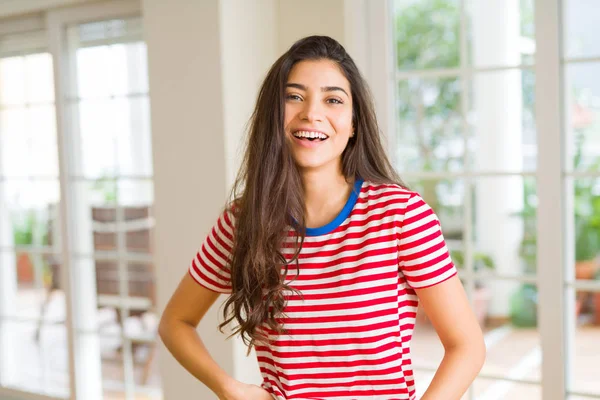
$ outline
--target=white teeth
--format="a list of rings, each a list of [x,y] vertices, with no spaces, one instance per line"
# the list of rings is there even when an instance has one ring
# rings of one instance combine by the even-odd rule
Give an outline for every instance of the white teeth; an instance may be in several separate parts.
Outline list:
[[[313,138],[326,139],[329,137],[328,136],[324,134],[319,132],[303,131],[298,131],[293,133],[294,136],[300,138]]]

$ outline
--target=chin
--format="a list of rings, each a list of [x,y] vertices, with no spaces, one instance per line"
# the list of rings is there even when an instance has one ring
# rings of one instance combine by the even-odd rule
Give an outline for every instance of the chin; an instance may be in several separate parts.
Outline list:
[[[297,158],[296,157],[295,162],[299,169],[309,170],[313,170],[323,168],[330,164],[332,160],[321,160],[301,158]]]

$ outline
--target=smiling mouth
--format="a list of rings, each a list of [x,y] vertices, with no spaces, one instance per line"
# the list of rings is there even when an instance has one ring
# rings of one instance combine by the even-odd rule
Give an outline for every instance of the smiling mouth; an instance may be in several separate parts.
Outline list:
[[[292,135],[296,138],[300,140],[305,140],[313,142],[314,141],[323,141],[328,140],[329,136],[321,132],[309,131],[304,131],[300,130],[292,133]]]

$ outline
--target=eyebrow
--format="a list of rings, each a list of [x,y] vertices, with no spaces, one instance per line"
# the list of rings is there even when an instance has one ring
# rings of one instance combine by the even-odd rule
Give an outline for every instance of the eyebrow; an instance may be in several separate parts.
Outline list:
[[[321,91],[324,92],[337,91],[341,91],[346,94],[346,96],[350,97],[346,91],[342,88],[337,86],[323,86],[325,87],[321,87]],[[287,82],[286,87],[290,87],[299,89],[305,91],[307,91],[307,87],[304,85],[296,83],[288,83]]]

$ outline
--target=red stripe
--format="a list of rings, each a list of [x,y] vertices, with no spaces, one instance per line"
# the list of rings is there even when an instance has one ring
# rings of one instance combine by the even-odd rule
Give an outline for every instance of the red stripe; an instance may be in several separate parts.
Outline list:
[[[397,295],[396,294],[383,298],[378,298],[354,302],[350,302],[327,304],[297,305],[299,306],[287,306],[284,311],[285,313],[298,312],[318,312],[340,310],[346,310],[354,308],[357,309],[376,305],[387,302],[393,304],[394,300],[397,299]],[[379,291],[373,291],[373,293],[377,293]]]
[[[306,324],[319,324],[343,322],[349,322],[366,321],[380,317],[392,315],[396,313],[398,309],[383,309],[385,310],[369,311],[364,313],[354,314],[346,314],[331,316],[320,316],[318,315],[314,317],[301,317],[295,316],[291,318],[282,318],[278,319],[281,323]]]
[[[343,338],[319,339],[297,340],[276,340],[271,343],[273,347],[298,346],[307,346],[311,345],[317,348],[323,346],[348,345],[349,344],[367,344],[376,342],[387,338],[394,335],[390,333],[386,333],[375,336],[369,337]],[[268,348],[264,346],[257,346],[256,350],[268,351]]]
[[[286,278],[291,287],[302,292],[302,296],[286,290],[287,305],[280,319],[286,326],[286,333],[280,336],[263,326],[270,339],[269,345],[258,345],[256,349],[265,387],[282,398],[301,400],[343,397],[358,399],[362,397],[405,400],[414,398],[414,377],[409,346],[414,328],[418,300],[414,289],[425,283],[437,284],[445,274],[456,274],[445,244],[439,220],[433,211],[418,194],[396,185],[365,183],[362,188],[357,202],[348,219],[334,231],[339,238],[331,238],[331,234],[306,238],[298,259],[299,275],[296,279],[296,266],[291,266]],[[230,212],[223,212],[203,244],[189,271],[195,273],[199,282],[225,291],[230,288],[213,280],[228,280],[235,222]],[[282,249],[286,258],[291,259],[293,246],[292,231]],[[435,252],[442,254],[425,262]],[[434,271],[423,274],[424,269],[433,267]],[[324,373],[312,369],[331,368]],[[390,352],[389,356],[381,357],[382,352]],[[376,268],[380,271],[376,275],[371,272]],[[369,389],[356,390],[358,385]],[[384,390],[383,384],[394,388]],[[376,322],[383,318],[390,321]]]
[[[449,262],[445,266],[440,269],[437,270],[430,273],[416,276],[407,275],[405,274],[406,277],[409,282],[421,282],[426,281],[439,276],[452,269],[455,266],[451,263],[453,262]]]
[[[382,330],[388,328],[393,327],[398,325],[398,321],[387,321],[379,323],[367,325],[368,326],[354,326],[352,327],[348,326],[344,327],[326,328],[319,328],[317,333],[315,329],[305,328],[300,329],[298,328],[287,328],[286,330],[288,335],[299,335],[332,334],[359,333],[365,331],[365,328],[374,331]],[[270,329],[265,329],[270,335],[275,333]]]
[[[337,288],[341,288],[345,286],[356,285],[363,283],[371,282],[385,279],[389,279],[397,276],[397,272],[391,270],[391,272],[355,277],[350,278],[337,281],[321,283],[309,285],[296,285],[292,283],[290,286],[293,288],[301,290],[317,290]]]

